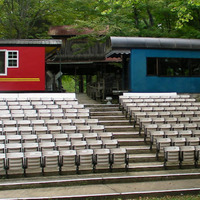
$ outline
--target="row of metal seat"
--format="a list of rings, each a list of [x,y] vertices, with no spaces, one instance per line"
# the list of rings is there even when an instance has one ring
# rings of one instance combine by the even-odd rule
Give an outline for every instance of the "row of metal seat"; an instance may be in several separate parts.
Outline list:
[[[26,175],[36,173],[40,173],[44,174],[47,172],[60,173],[60,174],[66,171],[73,171],[75,170],[78,174],[80,168],[84,170],[94,170],[99,168],[112,170],[113,167],[125,168],[128,169],[128,155],[125,148],[117,148],[115,149],[93,149],[95,150],[90,149],[78,150],[45,151],[41,152],[41,151],[30,152],[8,153],[4,154],[0,153],[0,173],[8,175],[13,174],[22,174]]]
[[[18,135],[37,134],[48,134],[48,133],[52,134],[71,133],[80,133],[104,132],[105,130],[105,129],[104,125],[64,125],[58,126],[60,125],[54,125],[48,126],[41,124],[40,125],[38,121],[38,124],[33,126],[29,126],[11,127],[1,127],[0,130],[0,135]]]
[[[68,141],[73,141],[77,140],[81,141],[86,140],[84,141],[95,140],[104,140],[109,139],[109,140],[113,139],[113,133],[111,132],[100,132],[96,133],[78,133],[60,134],[42,134],[36,135],[37,134],[28,135],[0,135],[0,144],[11,143],[25,143],[29,142],[29,143],[45,141],[51,142],[54,141],[54,142],[61,141],[63,142]]]
[[[5,120],[0,120],[0,127],[15,127],[32,126],[51,126],[55,126],[72,125],[99,125],[99,120],[97,119],[93,119],[89,118],[91,119],[54,119],[36,120],[9,120],[11,119]]]
[[[198,165],[200,157],[200,146],[172,146],[168,147],[165,147],[164,150],[164,164],[165,170],[169,165],[178,166],[181,168],[184,165],[193,165],[196,167],[198,167]]]
[[[56,141],[54,142],[52,137],[38,137],[36,141],[34,142],[19,143],[23,141],[16,137],[10,138],[7,139],[12,142],[10,143],[5,143],[0,144],[0,152],[3,153],[18,152],[37,151],[58,150],[68,150],[72,149],[76,150],[81,149],[97,149],[106,148],[110,149],[119,147],[118,141],[113,139],[95,140],[81,140],[79,137],[79,141],[73,134],[72,139],[73,140],[67,141]],[[30,139],[34,140],[34,137]],[[6,141],[2,141],[0,142],[4,142]]]

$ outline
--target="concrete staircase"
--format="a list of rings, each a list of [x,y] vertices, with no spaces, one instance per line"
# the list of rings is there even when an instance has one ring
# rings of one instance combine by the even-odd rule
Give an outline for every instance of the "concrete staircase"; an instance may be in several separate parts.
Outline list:
[[[139,135],[139,131],[138,127],[134,128],[132,122],[131,124],[119,108],[119,104],[108,105],[102,104],[94,105],[86,105],[90,110],[91,114],[91,118],[99,119],[100,124],[105,126],[106,132],[112,132],[114,136],[114,139],[117,139],[121,147],[126,148],[129,155],[129,171],[136,170],[159,170],[163,169],[163,162],[157,161],[156,156],[155,149],[150,150],[150,144],[148,139],[145,144],[143,134]]]

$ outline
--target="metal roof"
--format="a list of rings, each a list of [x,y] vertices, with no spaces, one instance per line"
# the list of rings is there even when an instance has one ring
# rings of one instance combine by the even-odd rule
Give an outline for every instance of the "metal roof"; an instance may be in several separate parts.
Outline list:
[[[111,56],[114,54],[127,54],[128,50],[130,52],[131,49],[140,49],[138,48],[145,49],[165,49],[184,50],[200,50],[200,39],[190,39],[170,38],[157,38],[139,37],[111,37],[110,40],[110,50],[111,50],[107,55],[107,56]]]
[[[61,46],[62,44],[62,40],[50,39],[0,39],[0,46]]]

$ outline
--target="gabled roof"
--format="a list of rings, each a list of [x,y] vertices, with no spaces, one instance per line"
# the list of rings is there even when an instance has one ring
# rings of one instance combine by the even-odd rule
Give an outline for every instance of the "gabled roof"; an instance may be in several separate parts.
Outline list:
[[[165,49],[184,50],[200,50],[200,39],[189,39],[169,38],[158,38],[138,37],[111,37],[110,40],[110,50],[111,50],[107,55],[107,57],[114,55],[125,54],[129,54],[131,49]]]
[[[42,46],[46,47],[51,46],[51,47],[56,46],[61,46],[62,44],[62,40],[50,39],[0,39],[0,46]]]

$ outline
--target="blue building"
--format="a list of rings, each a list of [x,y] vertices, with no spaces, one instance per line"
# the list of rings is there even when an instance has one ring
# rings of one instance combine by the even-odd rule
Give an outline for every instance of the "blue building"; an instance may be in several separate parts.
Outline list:
[[[121,56],[123,61],[123,89],[127,89],[131,92],[166,92],[189,93],[200,93],[200,40],[194,39],[186,39],[164,38],[153,38],[131,37],[111,37],[111,50],[107,56],[112,57]]]

